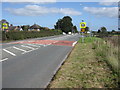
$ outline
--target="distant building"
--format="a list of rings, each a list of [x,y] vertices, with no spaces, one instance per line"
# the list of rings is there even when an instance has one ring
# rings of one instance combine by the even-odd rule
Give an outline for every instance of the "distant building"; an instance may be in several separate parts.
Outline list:
[[[9,31],[34,31],[47,30],[51,30],[47,27],[42,27],[37,24],[35,24],[31,26],[27,25],[19,26],[13,26],[11,23],[9,26],[9,22],[6,21],[8,20],[2,19],[0,22],[0,27],[1,25],[0,30],[8,32]]]
[[[15,30],[16,28],[16,26],[13,26],[12,23],[9,27],[10,32],[11,30]]]
[[[31,26],[29,30],[36,31],[40,31],[40,26],[36,24],[35,24]]]
[[[8,30],[11,31],[23,31],[21,27],[19,26],[13,26],[12,24],[10,25]]]

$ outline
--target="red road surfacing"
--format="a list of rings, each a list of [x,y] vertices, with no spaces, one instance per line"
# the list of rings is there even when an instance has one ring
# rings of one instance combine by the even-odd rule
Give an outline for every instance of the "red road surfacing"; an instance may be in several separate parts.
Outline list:
[[[10,43],[11,44],[37,44],[48,45],[52,45],[65,46],[73,46],[73,43],[76,41],[68,41],[58,40],[60,41],[56,40],[30,40],[28,41],[22,41]]]

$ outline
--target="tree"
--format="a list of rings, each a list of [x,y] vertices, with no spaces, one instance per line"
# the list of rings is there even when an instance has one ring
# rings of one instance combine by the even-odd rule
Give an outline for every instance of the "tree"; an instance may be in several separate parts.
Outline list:
[[[89,27],[86,27],[85,29],[85,33],[87,33],[89,31]]]
[[[75,26],[73,26],[73,31],[74,33],[78,33],[77,27]]]
[[[101,27],[99,36],[101,37],[105,37],[109,35],[108,34],[106,27]]]
[[[102,30],[98,29],[97,33],[100,33],[101,31]]]
[[[61,19],[60,19],[57,21],[55,27],[54,25],[55,29],[59,29],[63,31],[61,32],[69,33],[67,32],[72,32],[72,26],[73,28],[72,19],[70,16],[66,16],[64,17]]]
[[[113,30],[110,32],[114,33],[117,31]]]
[[[56,23],[55,27],[54,25],[55,29],[57,29],[61,30],[62,29],[62,25],[63,21],[62,19],[59,19]]]
[[[107,33],[107,31],[106,27],[101,27],[101,33]]]
[[[13,26],[13,24],[10,24],[10,26]]]
[[[29,31],[27,30],[31,27],[28,25],[24,25],[20,27],[24,30],[22,31]]]

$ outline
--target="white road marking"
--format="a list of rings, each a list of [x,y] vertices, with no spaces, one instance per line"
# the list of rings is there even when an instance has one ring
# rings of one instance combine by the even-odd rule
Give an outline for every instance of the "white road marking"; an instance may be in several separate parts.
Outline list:
[[[8,58],[7,58],[0,60],[0,62],[2,62],[8,60]]]
[[[32,50],[27,51],[22,53],[23,54],[25,54],[33,51],[39,49],[37,48],[33,48],[28,46],[22,45],[20,46],[25,47],[32,49]]]
[[[4,51],[12,55],[12,56],[16,56],[17,55],[5,49],[2,50]]]
[[[13,46],[13,48],[24,52],[28,52],[27,51],[17,47]]]
[[[20,46],[25,47],[35,50],[35,48],[23,45]]]
[[[48,46],[47,44],[45,45],[41,45],[45,47]]]
[[[59,41],[56,41],[52,43],[57,43]]]
[[[37,48],[38,49],[33,49],[26,52],[21,53],[24,54],[25,54],[33,51],[39,49]]]
[[[28,45],[37,47],[41,47],[42,46],[31,44],[26,44]]]
[[[51,43],[47,44],[50,45],[51,45]]]
[[[74,47],[77,42],[76,40],[72,45]]]
[[[44,44],[38,44],[36,45],[47,46]]]

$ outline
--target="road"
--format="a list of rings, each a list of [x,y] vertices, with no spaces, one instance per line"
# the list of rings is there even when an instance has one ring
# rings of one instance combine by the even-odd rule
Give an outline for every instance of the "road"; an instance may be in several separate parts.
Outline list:
[[[41,38],[31,39],[18,41],[7,43],[2,44],[2,58],[0,61],[1,64],[2,62],[2,88],[45,88],[49,83],[55,73],[72,49],[76,43],[76,41],[78,41],[80,36],[77,34],[75,35],[64,35],[51,37]]]

